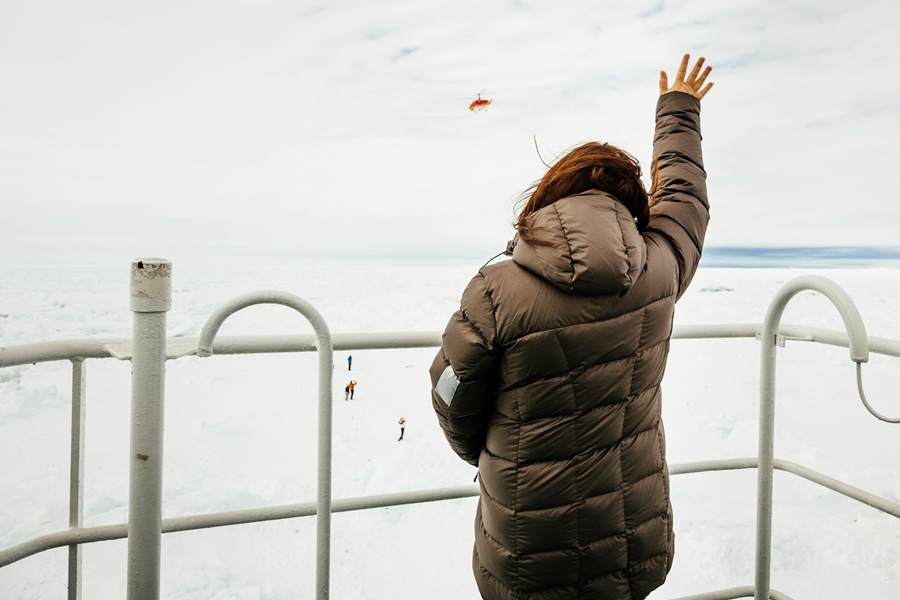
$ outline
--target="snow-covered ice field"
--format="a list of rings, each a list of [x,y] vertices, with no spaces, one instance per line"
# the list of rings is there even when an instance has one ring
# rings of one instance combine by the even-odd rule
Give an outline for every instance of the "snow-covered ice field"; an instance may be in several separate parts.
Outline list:
[[[167,517],[314,500],[316,437],[316,357],[312,353],[177,359],[167,362],[163,513]],[[431,410],[427,369],[436,350],[353,351],[353,373],[346,371],[346,353],[335,353],[334,498],[471,484],[476,471],[450,452]],[[196,336],[212,310],[233,296],[257,289],[278,289],[302,296],[318,308],[334,333],[387,331],[442,330],[477,266],[320,267],[220,267],[175,263],[169,336]],[[790,341],[779,353],[777,380],[776,455],[900,502],[900,426],[876,421],[857,397],[854,368],[845,349]],[[478,597],[470,569],[475,498],[333,515],[331,596],[338,599],[457,599]],[[900,598],[900,521],[786,473],[776,473],[772,585],[795,599]],[[0,549],[66,527],[71,377],[69,362],[0,368]],[[164,535],[162,553],[162,598],[268,599],[313,598],[315,518],[308,518]],[[760,342],[749,339],[725,340],[673,340],[663,392],[669,463],[756,455]],[[677,552],[669,582],[650,597],[657,600],[753,583],[756,471],[674,476],[672,482]],[[131,337],[128,286],[130,259],[120,267],[0,267],[0,346],[69,338]],[[839,283],[857,303],[870,335],[900,340],[900,270],[881,268],[812,270],[702,268],[677,309],[676,324],[761,322],[774,291],[794,276],[815,272]],[[127,522],[130,364],[111,359],[87,361],[85,526]],[[66,549],[57,549],[0,569],[0,599],[60,598],[65,596]],[[84,547],[84,598],[117,599],[125,597],[126,541],[90,544]],[[246,309],[226,321],[221,335],[312,332],[300,315],[281,306]],[[900,416],[900,359],[874,356],[863,369],[867,395],[877,411]],[[842,330],[839,314],[821,295],[804,292],[790,303],[782,322]],[[343,388],[352,376],[358,383],[354,401],[344,402]],[[404,440],[399,442],[398,417],[407,418]]]

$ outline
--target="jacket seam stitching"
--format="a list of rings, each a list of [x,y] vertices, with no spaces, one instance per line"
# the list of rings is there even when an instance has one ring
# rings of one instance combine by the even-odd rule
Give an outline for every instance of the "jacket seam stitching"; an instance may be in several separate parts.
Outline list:
[[[628,487],[633,487],[639,484],[644,481],[660,474],[662,469],[658,469],[647,475],[641,477],[637,479],[630,483]],[[646,520],[648,520],[660,515],[654,515],[654,517],[649,517],[651,518]],[[647,521],[641,521],[642,524]],[[659,514],[665,514],[664,512]]]
[[[631,260],[631,256],[628,251],[628,247],[625,238],[624,230],[620,224],[619,228],[622,244],[625,255],[626,268],[625,277],[628,283],[629,287],[634,283],[631,273],[632,267]],[[617,219],[616,219],[619,224],[619,216],[621,207],[618,201],[616,201],[613,206]]]
[[[660,399],[657,403],[657,441],[659,448],[661,464],[659,473],[662,478],[664,487],[664,495],[666,499],[666,508],[663,514],[663,520],[665,524],[665,536],[666,544],[665,549],[662,554],[665,556],[667,566],[669,562],[669,550],[671,541],[669,533],[669,508],[671,503],[670,496],[670,489],[669,480],[663,448],[662,431],[661,404],[661,395]]]
[[[515,558],[516,582],[516,592],[521,593],[520,559],[518,550],[519,544],[519,536],[518,493],[519,461],[521,438],[521,426],[516,435],[516,447],[515,458],[512,462],[515,466],[515,483],[512,490],[513,520],[515,532],[513,539],[513,554]],[[484,292],[491,306],[491,313],[494,320],[494,328],[497,332],[496,307],[484,273],[479,271],[481,277],[484,284]],[[516,420],[521,421],[521,412],[519,406],[518,389],[513,390]],[[508,382],[509,378],[502,360],[499,368],[504,369],[504,375]],[[495,344],[494,353],[498,358],[501,354]],[[491,499],[503,506],[496,498],[488,494]]]
[[[534,384],[556,379],[568,378],[571,373],[567,371],[560,372],[523,380],[515,384],[500,390],[501,393],[506,393],[518,390]],[[620,358],[615,358],[583,366],[580,370],[584,373],[618,363],[627,363],[633,360],[633,355],[628,355]],[[624,397],[622,400],[596,405],[592,408],[585,411],[585,414],[594,410],[602,406],[606,406],[620,403],[628,400]],[[664,340],[650,344],[644,348],[645,351],[656,347],[666,343],[669,340]],[[520,416],[515,420],[520,423],[528,423],[546,417],[536,417],[522,420]],[[650,386],[635,396],[636,397],[651,389],[660,387],[660,382]],[[552,417],[562,415],[546,415]]]
[[[520,528],[520,522],[518,506],[518,498],[520,467],[520,463],[519,459],[521,443],[521,427],[519,427],[516,436],[516,447],[514,464],[515,466],[515,483],[513,487],[513,521],[515,534],[513,538],[516,576],[516,593],[521,595],[521,576],[519,546]],[[518,390],[514,390],[516,412],[520,417]]]
[[[613,320],[627,317],[641,310],[643,310],[656,304],[667,300],[676,296],[676,293],[667,294],[649,302],[645,305],[623,313],[605,318],[599,318],[596,320],[589,321],[556,326],[527,333],[515,338],[513,342],[526,339],[544,333],[556,332],[565,329],[587,325],[595,325],[604,324]]]
[[[487,351],[485,354],[493,354],[492,346],[472,319],[468,317],[465,310],[460,310],[460,317],[464,323],[470,327],[477,335],[485,347]]]
[[[563,235],[568,250],[567,254],[569,259],[569,264],[571,268],[571,273],[568,285],[569,289],[572,290],[575,277],[575,273],[574,258],[571,244],[569,240],[569,233],[563,223],[558,207],[554,203],[553,207]]]
[[[467,311],[461,309],[460,314],[461,318],[472,327],[484,344],[489,354],[496,354],[496,344],[489,341],[474,320],[470,319],[467,315]],[[496,332],[496,314],[493,300],[487,288],[486,281],[483,273],[479,272],[478,274],[481,278],[484,289],[483,294],[488,300],[491,306],[491,315],[495,323],[494,329]]]
[[[646,328],[648,310],[646,304],[642,309],[640,335],[638,342],[638,354],[644,349],[644,336]],[[629,387],[629,397],[635,397],[635,385],[636,365],[638,361],[638,357],[636,354],[631,364],[631,381]],[[626,481],[622,472],[623,487],[630,490],[633,486],[647,478],[645,477],[632,481]],[[630,571],[627,567],[629,595],[634,596],[634,585],[630,575]],[[630,564],[632,551],[630,543],[626,543],[626,565]],[[623,514],[627,525],[629,517],[628,511],[625,510],[625,498],[626,494],[623,490],[622,498],[623,508]],[[620,452],[619,459],[619,467],[621,473],[622,465],[622,456]],[[626,405],[624,419],[629,418],[629,411]],[[630,528],[633,536],[635,535],[634,528],[640,524]],[[626,538],[627,534],[628,527],[626,527]],[[654,472],[647,477],[653,476]]]
[[[575,404],[575,419],[574,424],[575,448],[582,448],[580,439],[579,424],[580,411],[577,399],[577,395],[574,384],[571,379],[571,366],[567,355],[564,350],[562,354],[565,359],[568,375],[566,379],[572,394],[573,403]],[[581,552],[581,514],[580,505],[583,504],[582,491],[579,485],[579,470],[577,461],[574,466],[575,474],[574,472],[573,483],[576,498],[575,509],[576,530],[579,534],[575,544]],[[577,568],[576,589],[581,596],[582,586],[581,582],[582,568],[582,561],[579,559]],[[562,344],[555,333],[553,338],[562,351]]]

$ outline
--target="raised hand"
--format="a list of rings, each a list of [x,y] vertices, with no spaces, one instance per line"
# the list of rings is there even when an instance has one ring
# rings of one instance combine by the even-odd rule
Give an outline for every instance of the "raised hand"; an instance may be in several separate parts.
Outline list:
[[[659,82],[660,90],[660,95],[672,92],[682,92],[690,94],[701,100],[715,84],[711,82],[704,84],[713,67],[706,66],[701,75],[700,71],[703,66],[705,58],[700,56],[687,78],[686,73],[690,58],[690,54],[685,54],[678,69],[676,79],[669,88],[667,75],[665,71],[660,71],[660,78]]]

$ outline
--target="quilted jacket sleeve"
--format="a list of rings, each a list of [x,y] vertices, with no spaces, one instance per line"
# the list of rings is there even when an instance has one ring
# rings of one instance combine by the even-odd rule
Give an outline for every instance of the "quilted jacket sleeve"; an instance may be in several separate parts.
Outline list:
[[[460,308],[451,318],[442,337],[442,345],[433,362],[430,372],[432,383],[432,403],[440,424],[451,447],[463,460],[477,467],[480,452],[485,440],[487,417],[492,406],[498,360],[495,342],[496,331],[493,305],[486,289],[483,275],[479,273],[469,284],[463,294]]]
[[[656,202],[652,208],[648,232],[656,232],[665,238],[674,250],[679,268],[679,297],[685,292],[694,275],[700,259],[709,217],[709,207],[706,185],[706,173],[703,166],[700,124],[700,101],[688,93],[672,92],[660,96],[657,106],[654,151],[657,182]]]

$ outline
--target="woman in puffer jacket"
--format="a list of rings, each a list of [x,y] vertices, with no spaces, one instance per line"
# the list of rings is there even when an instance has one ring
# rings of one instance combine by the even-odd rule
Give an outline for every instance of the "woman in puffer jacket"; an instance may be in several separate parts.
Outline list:
[[[674,546],[660,391],[670,340],[675,302],[686,290],[697,268],[709,217],[700,135],[700,100],[711,87],[702,57],[688,74],[689,57],[685,55],[672,86],[662,71],[654,140],[653,191],[647,195],[637,160],[615,147],[594,142],[579,146],[560,159],[529,192],[516,225],[517,235],[507,250],[512,259],[483,267],[463,292],[460,309],[451,318],[431,370],[433,405],[450,446],[461,458],[478,467],[481,493],[476,514],[473,568],[482,598],[494,600],[641,599],[663,583],[672,565]]]

